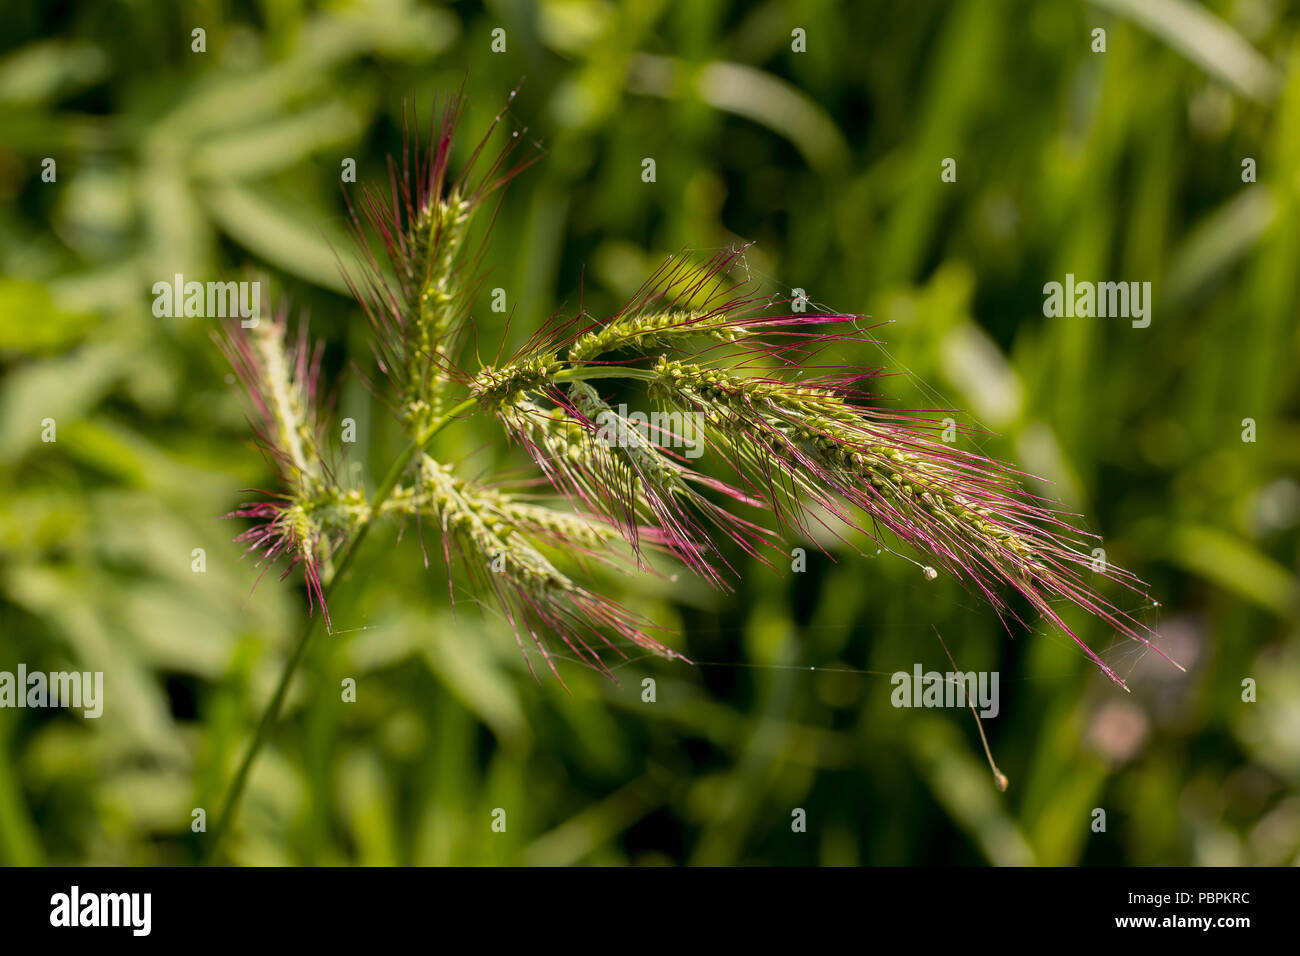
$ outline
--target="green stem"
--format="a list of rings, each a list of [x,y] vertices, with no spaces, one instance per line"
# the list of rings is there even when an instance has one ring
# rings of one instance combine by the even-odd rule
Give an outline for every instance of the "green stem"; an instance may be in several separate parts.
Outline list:
[[[608,366],[610,367],[577,367],[563,370],[552,376],[552,381],[558,382],[577,381],[583,381],[591,379],[622,378],[637,379],[649,381],[654,381],[659,378],[654,371],[647,369]]]
[[[311,615],[306,619],[284,668],[272,698],[262,715],[255,734],[228,789],[204,859],[205,864],[213,862],[238,809],[252,765],[278,721],[289,687],[314,633],[316,621],[322,615]],[[336,586],[349,569],[377,514],[398,485],[400,478],[417,454],[421,453],[436,434],[475,404],[475,399],[467,399],[456,406],[412,441],[390,468],[371,503],[368,514],[355,534],[347,544],[340,560],[323,589],[323,600],[328,601],[332,596]]]

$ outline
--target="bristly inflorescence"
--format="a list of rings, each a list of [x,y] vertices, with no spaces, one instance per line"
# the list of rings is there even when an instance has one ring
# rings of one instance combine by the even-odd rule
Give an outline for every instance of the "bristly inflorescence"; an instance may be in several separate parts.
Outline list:
[[[787,531],[815,540],[901,542],[922,556],[928,576],[949,573],[985,598],[1001,615],[1015,616],[1008,596],[1017,593],[1046,620],[1067,632],[1110,679],[1124,683],[1067,625],[1059,609],[1063,600],[1149,647],[1148,630],[1089,584],[1088,537],[1062,512],[1024,489],[1023,475],[1003,463],[936,439],[936,416],[889,408],[864,391],[877,370],[810,365],[811,358],[842,342],[864,342],[858,316],[807,311],[805,302],[775,301],[732,279],[745,249],[733,248],[703,260],[671,255],[619,312],[598,321],[584,314],[548,322],[508,359],[469,369],[458,363],[458,342],[479,284],[468,237],[485,202],[534,159],[509,164],[520,135],[512,135],[491,161],[480,161],[504,110],[453,179],[450,173],[459,98],[443,109],[427,149],[414,148],[411,120],[401,163],[391,163],[388,190],[365,189],[353,220],[365,271],[347,279],[370,324],[374,353],[389,383],[382,395],[411,444],[373,495],[342,486],[324,461],[317,384],[320,350],[310,351],[304,331],[291,343],[283,316],[258,330],[229,329],[226,347],[260,417],[259,436],[284,475],[283,491],[236,513],[259,523],[240,537],[265,559],[302,564],[313,603],[324,603],[335,574],[330,559],[341,546],[350,553],[374,521],[414,519],[437,530],[450,576],[456,567],[497,600],[523,649],[535,645],[554,672],[553,640],[579,660],[610,674],[602,649],[622,654],[626,645],[680,657],[651,635],[655,626],[603,597],[574,575],[593,560],[647,571],[651,553],[670,555],[716,587],[727,588],[742,556],[765,564]],[[489,418],[530,457],[562,505],[545,505],[508,486],[469,481],[431,454],[432,437],[473,412]],[[1141,581],[1108,565],[1103,576],[1141,594]]]
[[[247,552],[258,554],[258,567],[288,558],[281,580],[301,564],[312,605],[319,603],[328,627],[329,621],[322,580],[334,550],[366,514],[366,503],[359,490],[343,488],[327,461],[319,405],[320,364],[323,349],[309,345],[306,322],[300,325],[297,339],[289,339],[287,313],[283,308],[271,320],[263,320],[248,330],[230,325],[220,341],[258,417],[254,429],[262,448],[279,473],[286,490],[280,493],[264,492],[268,499],[240,507],[229,516],[254,519],[256,523],[236,539],[248,545]]]
[[[441,412],[443,393],[450,379],[446,372],[448,357],[478,285],[470,239],[471,225],[486,203],[534,159],[509,165],[523,131],[516,131],[485,168],[479,160],[506,112],[499,113],[455,179],[449,176],[453,135],[462,107],[460,96],[451,98],[432,125],[430,144],[421,149],[415,116],[405,117],[406,133],[400,168],[391,158],[389,190],[364,189],[358,214],[349,196],[354,235],[366,267],[364,275],[346,279],[372,325],[372,343],[381,369],[391,380],[397,413],[415,432],[428,427]],[[388,268],[383,267],[371,248],[371,237],[379,239]]]

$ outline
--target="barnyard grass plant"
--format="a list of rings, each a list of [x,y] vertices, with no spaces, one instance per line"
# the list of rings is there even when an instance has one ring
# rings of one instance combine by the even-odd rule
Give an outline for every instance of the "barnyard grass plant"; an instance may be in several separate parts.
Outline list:
[[[507,358],[474,367],[465,358],[470,306],[481,287],[472,225],[490,217],[503,188],[537,157],[517,159],[518,132],[495,155],[485,155],[503,110],[455,177],[449,168],[461,100],[453,98],[436,117],[427,147],[411,134],[385,189],[365,188],[351,217],[362,269],[346,279],[368,321],[374,355],[384,379],[374,389],[406,434],[407,445],[374,491],[347,484],[330,462],[319,387],[320,349],[282,313],[254,328],[227,327],[222,342],[257,414],[257,437],[281,475],[281,488],[233,513],[255,523],[239,536],[263,563],[303,571],[310,613],[229,792],[210,845],[215,852],[238,806],[249,768],[277,720],[290,681],[312,635],[316,609],[329,630],[329,597],[376,522],[417,520],[422,534],[437,534],[450,577],[460,572],[500,607],[532,669],[533,650],[558,679],[555,648],[611,676],[610,661],[631,646],[675,658],[660,628],[605,597],[580,572],[593,559],[651,573],[651,553],[674,559],[715,587],[727,589],[741,559],[773,564],[791,539],[911,549],[927,577],[951,574],[1010,619],[1014,593],[1065,634],[1117,685],[1124,681],[1064,622],[1061,605],[1073,603],[1135,641],[1151,646],[1148,629],[1089,583],[1103,577],[1144,596],[1140,580],[1109,564],[1098,576],[1075,518],[1025,489],[1023,475],[1007,464],[939,440],[942,415],[892,409],[869,394],[876,370],[811,364],[841,342],[866,340],[860,316],[809,311],[804,301],[774,300],[733,279],[745,250],[739,247],[705,258],[671,255],[618,312],[605,318],[555,316]],[[430,454],[433,437],[469,416],[486,417],[528,456],[554,494],[549,505],[516,483],[470,480]],[[607,389],[640,396],[647,405],[700,422],[706,454],[688,463],[669,434],[638,431],[613,404]]]

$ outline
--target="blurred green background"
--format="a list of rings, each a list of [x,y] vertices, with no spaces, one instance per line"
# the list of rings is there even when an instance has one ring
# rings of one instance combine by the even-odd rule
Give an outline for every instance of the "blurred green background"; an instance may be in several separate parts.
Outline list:
[[[259,762],[229,852],[236,863],[1149,864],[1293,864],[1300,860],[1300,646],[1296,573],[1299,518],[1300,10],[1277,0],[758,2],[214,2],[10,0],[5,6],[0,75],[0,670],[103,670],[105,715],[0,708],[0,863],[187,864],[203,850],[190,811],[215,809],[306,610],[300,579],[262,581],[231,540],[244,526],[221,516],[272,482],[205,319],[155,319],[150,286],[179,272],[202,282],[265,273],[326,341],[338,417],[359,423],[347,460],[374,488],[401,440],[350,364],[372,371],[363,321],[344,291],[334,254],[348,255],[341,161],[356,158],[359,184],[383,182],[385,155],[400,149],[403,99],[421,112],[464,82],[468,101],[455,166],[524,77],[507,121],[546,151],[506,194],[487,249],[477,337],[489,356],[506,330],[486,290],[507,290],[514,343],[560,306],[611,312],[668,252],[757,240],[747,259],[756,279],[889,324],[847,359],[888,370],[880,391],[909,407],[953,408],[995,433],[977,444],[1037,474],[1102,537],[1109,559],[1149,580],[1159,608],[1111,594],[1155,629],[1186,675],[1076,613],[1068,618],[1132,686],[1124,695],[1058,633],[1005,633],[993,612],[957,585],[892,556],[812,555],[806,574],[747,567],[730,597],[683,579],[651,589],[625,581],[613,596],[681,631],[672,643],[702,666],[636,659],[611,683],[576,666],[534,683],[501,617],[462,599],[453,618],[438,558],[425,571],[416,535],[378,530],[331,608],[338,634],[317,636],[276,737]],[[888,672],[948,668],[936,625],[962,668],[1001,672],[1001,713],[984,725],[1011,790],[996,792],[968,710],[894,710]],[[1156,297],[1149,329],[1118,319],[1045,319],[1042,286],[1070,272],[1081,279],[1151,281]],[[486,422],[448,432],[439,451],[472,476],[521,462]],[[357,703],[340,702],[342,678],[358,680]],[[657,679],[657,702],[641,702],[643,677]],[[641,182],[642,158],[656,159],[657,182]],[[807,811],[807,833],[791,832],[793,809]],[[40,441],[44,418],[56,419],[57,442]],[[507,832],[491,831],[493,809],[507,810]],[[1257,702],[1242,702],[1242,679],[1257,681]],[[191,51],[192,29],[206,30],[206,53]],[[939,180],[947,157],[957,160],[956,183]],[[206,549],[206,573],[192,571],[192,549]]]

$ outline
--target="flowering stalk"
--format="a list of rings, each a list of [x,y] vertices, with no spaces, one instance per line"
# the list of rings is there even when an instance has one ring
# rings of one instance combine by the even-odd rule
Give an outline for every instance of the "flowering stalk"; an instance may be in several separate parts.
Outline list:
[[[587,559],[646,570],[650,551],[671,555],[716,587],[725,588],[736,568],[723,549],[764,561],[782,529],[810,535],[815,524],[844,538],[854,531],[880,543],[897,539],[924,557],[926,577],[948,572],[985,597],[1001,616],[1014,614],[1005,595],[1018,592],[1044,618],[1067,632],[1110,679],[1124,683],[1065,623],[1056,606],[1063,598],[1150,647],[1146,629],[1085,582],[1084,536],[1065,515],[1021,487],[1022,475],[1000,461],[953,448],[932,438],[934,420],[920,413],[888,410],[863,393],[874,372],[845,367],[807,378],[809,356],[843,341],[862,342],[857,316],[805,312],[737,288],[729,278],[744,249],[732,249],[700,263],[682,255],[669,257],[620,311],[602,320],[553,318],[506,360],[469,369],[458,364],[458,342],[479,282],[470,273],[472,223],[487,201],[532,160],[509,165],[518,133],[484,166],[479,160],[503,115],[498,115],[455,179],[449,173],[459,99],[446,107],[425,151],[408,144],[385,192],[367,189],[352,217],[364,269],[346,280],[370,323],[372,348],[389,385],[379,393],[407,434],[408,444],[373,494],[342,484],[327,458],[318,393],[320,347],[309,348],[304,325],[291,341],[284,314],[252,331],[230,327],[223,343],[256,411],[258,439],[282,476],[282,489],[233,513],[256,523],[238,537],[266,564],[287,558],[286,574],[301,566],[310,602],[330,629],[327,602],[376,522],[416,520],[437,528],[450,579],[457,568],[498,601],[530,668],[533,648],[559,678],[548,641],[612,678],[608,657],[630,646],[671,658],[681,657],[652,635],[654,625],[609,600],[575,576]],[[469,414],[488,417],[534,461],[544,482],[568,500],[568,509],[540,504],[507,487],[465,480],[429,452],[432,437]],[[237,809],[250,767],[274,726],[317,619],[310,613],[225,800],[209,851],[213,856]],[[672,429],[640,430],[622,405],[614,407],[606,388],[636,392],[663,414],[699,422],[711,460],[732,472],[729,482],[688,462]],[[1126,572],[1108,567],[1105,576],[1140,593],[1142,583]],[[765,528],[746,514],[769,512],[778,528]]]
[[[472,571],[482,587],[495,593],[523,649],[520,629],[526,630],[558,679],[558,672],[537,629],[539,625],[558,637],[579,659],[612,677],[612,673],[586,641],[587,633],[617,652],[606,630],[641,647],[671,658],[675,654],[645,632],[649,625],[631,613],[577,585],[545,557],[526,531],[547,535],[553,543],[603,545],[606,541],[595,530],[574,533],[573,525],[560,516],[545,516],[545,509],[521,508],[505,496],[454,477],[448,467],[425,455],[420,460],[419,483],[425,494],[424,505],[438,521],[449,567],[454,552],[461,563]]]
[[[309,613],[283,669],[275,691],[259,722],[256,732],[227,791],[205,858],[207,862],[215,861],[223,840],[237,812],[252,765],[279,718],[289,686],[315,631],[315,617]],[[397,488],[400,478],[423,447],[464,408],[462,404],[431,426],[415,441],[410,444],[393,464],[368,507],[357,512],[350,537],[337,564],[327,575],[323,586],[316,577],[316,591],[328,629],[327,602],[337,583],[349,570],[357,552],[372,526],[372,516],[385,512],[385,506]],[[313,578],[308,577],[309,595]]]

